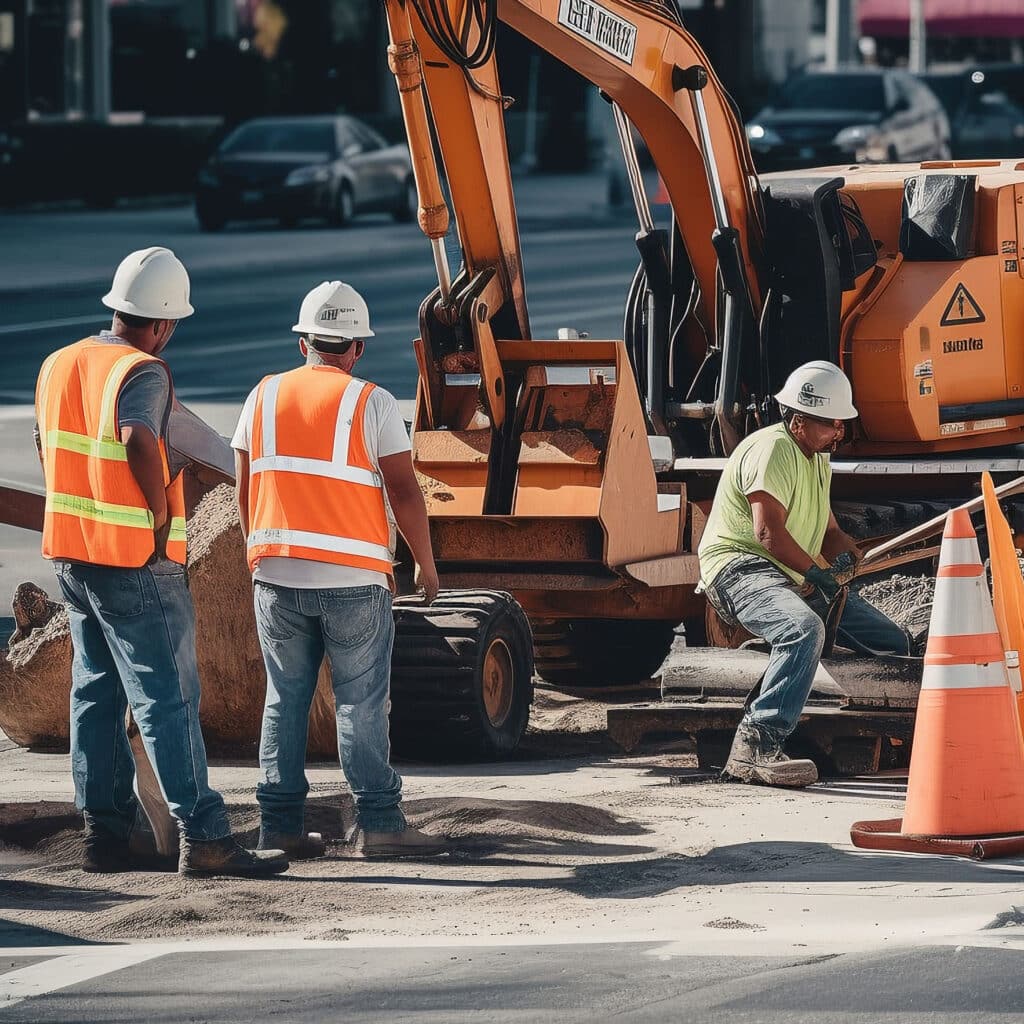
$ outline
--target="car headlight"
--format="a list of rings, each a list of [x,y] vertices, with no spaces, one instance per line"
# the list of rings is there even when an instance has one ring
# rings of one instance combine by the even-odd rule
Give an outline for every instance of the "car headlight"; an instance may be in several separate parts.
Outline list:
[[[755,148],[766,148],[780,145],[783,141],[781,137],[774,129],[755,123],[751,123],[746,126],[746,134],[749,141]]]
[[[889,155],[885,140],[875,125],[855,125],[841,130],[833,139],[833,145],[851,155],[856,162],[878,163],[887,161]]]
[[[219,184],[218,176],[209,169],[204,168],[199,170],[197,178],[199,184],[205,186],[215,186]]]
[[[877,134],[877,130],[874,126],[866,125],[856,125],[841,129],[833,139],[833,145],[843,150],[854,151],[865,149]]]
[[[294,186],[326,182],[331,178],[329,169],[321,165],[311,165],[294,170],[288,174],[285,180],[285,186]]]

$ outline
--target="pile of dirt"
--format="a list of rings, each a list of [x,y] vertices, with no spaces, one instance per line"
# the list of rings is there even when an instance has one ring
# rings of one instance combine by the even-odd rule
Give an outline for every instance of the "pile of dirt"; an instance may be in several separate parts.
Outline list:
[[[202,495],[188,521],[190,587],[196,611],[196,646],[202,690],[201,716],[208,749],[213,756],[255,757],[261,725],[265,686],[265,671],[256,633],[249,572],[231,484],[220,484]],[[46,623],[0,655],[0,729],[21,746],[66,749],[69,741],[69,696],[72,653],[66,612],[61,609]],[[323,668],[311,712],[309,750],[311,757],[331,758],[336,753],[336,726],[328,670]]]
[[[438,935],[449,934],[448,915],[462,916],[464,896],[453,899],[452,885],[467,885],[484,920],[499,912],[511,923],[519,919],[518,900],[508,901],[508,886],[536,887],[535,897],[564,903],[560,889],[586,897],[592,884],[604,892],[626,870],[611,867],[622,857],[649,856],[655,849],[637,842],[651,832],[648,825],[605,808],[605,796],[596,793],[589,802],[573,800],[495,799],[441,795],[409,800],[403,805],[411,825],[452,839],[450,855],[427,862],[379,863],[364,860],[344,838],[352,811],[351,797],[335,788],[330,794],[313,796],[307,803],[306,827],[323,833],[329,844],[326,858],[293,864],[288,874],[269,880],[185,879],[174,873],[128,873],[115,876],[84,875],[77,866],[81,851],[81,820],[70,803],[0,805],[3,839],[0,850],[6,877],[0,883],[5,919],[24,928],[37,927],[86,940],[117,941],[179,936],[250,935],[292,932],[311,938],[347,937],[355,920],[379,918],[391,928],[408,921],[411,913],[425,913],[428,934],[432,922]],[[253,801],[228,805],[236,833],[247,843],[255,839],[258,811]],[[608,865],[586,885],[574,878],[573,866],[598,862]],[[507,872],[516,864],[523,877],[515,880]],[[475,881],[461,881],[465,872],[475,872]]]

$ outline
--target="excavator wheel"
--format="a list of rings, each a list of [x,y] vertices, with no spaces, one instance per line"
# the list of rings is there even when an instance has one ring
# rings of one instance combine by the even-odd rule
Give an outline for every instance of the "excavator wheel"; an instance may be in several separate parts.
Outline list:
[[[648,679],[658,671],[668,654],[674,639],[675,621],[594,619],[584,620],[549,621],[535,624],[534,648],[538,674],[553,686],[571,688],[595,688],[627,685]]]
[[[529,621],[519,604],[507,593],[492,591],[459,591],[440,594],[433,604],[427,607],[417,597],[399,598],[394,603],[396,631],[392,660],[390,736],[398,754],[425,760],[495,760],[512,755],[525,732],[533,695],[533,641]]]

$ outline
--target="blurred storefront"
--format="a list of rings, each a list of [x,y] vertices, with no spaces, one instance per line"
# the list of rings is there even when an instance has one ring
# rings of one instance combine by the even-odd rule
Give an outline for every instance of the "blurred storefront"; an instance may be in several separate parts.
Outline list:
[[[1020,0],[922,0],[928,63],[975,63],[989,61],[1021,60],[1024,55],[1024,2]],[[857,14],[861,36],[875,40],[879,63],[890,64],[904,61],[908,54],[910,30],[910,0],[859,0]]]

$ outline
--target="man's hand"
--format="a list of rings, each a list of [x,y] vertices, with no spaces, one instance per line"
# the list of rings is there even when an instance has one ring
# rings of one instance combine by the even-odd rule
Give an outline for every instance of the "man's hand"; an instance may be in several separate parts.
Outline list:
[[[422,589],[426,603],[432,603],[440,589],[432,548],[429,527],[423,495],[413,468],[411,453],[407,451],[379,458],[379,465],[398,528],[408,545],[416,565],[414,580]]]
[[[805,573],[805,580],[813,586],[828,604],[832,602],[842,586],[830,570],[823,569],[816,565],[812,565]]]
[[[168,514],[160,525],[154,527],[154,552],[149,561],[154,562],[165,560],[167,556],[166,548],[169,536],[171,525],[171,519]]]
[[[861,557],[857,549],[843,551],[832,561],[831,574],[840,586],[848,585],[854,579]]]
[[[439,580],[436,568],[433,564],[426,568],[417,564],[414,577],[415,584],[422,590],[426,605],[432,604],[439,592]]]

